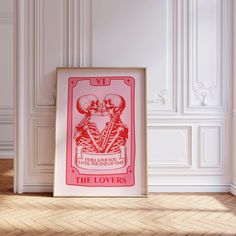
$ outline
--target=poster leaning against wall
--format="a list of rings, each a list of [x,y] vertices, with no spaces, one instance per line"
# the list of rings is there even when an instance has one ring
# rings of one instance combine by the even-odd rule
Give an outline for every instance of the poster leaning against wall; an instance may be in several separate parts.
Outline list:
[[[54,196],[96,196],[129,197],[138,196],[143,197],[147,195],[146,124],[146,70],[143,68],[57,68],[57,98],[56,121],[56,142],[55,161],[54,184]]]

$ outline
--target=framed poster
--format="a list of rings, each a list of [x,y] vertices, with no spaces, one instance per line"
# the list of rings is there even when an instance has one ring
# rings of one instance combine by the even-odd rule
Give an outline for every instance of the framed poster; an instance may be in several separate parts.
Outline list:
[[[146,72],[144,68],[57,68],[57,99],[56,122],[56,142],[54,184],[54,196],[146,196],[147,192],[146,137]]]

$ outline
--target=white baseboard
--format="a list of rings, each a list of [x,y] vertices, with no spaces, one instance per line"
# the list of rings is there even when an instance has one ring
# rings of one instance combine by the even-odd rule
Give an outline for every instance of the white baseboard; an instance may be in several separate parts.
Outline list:
[[[230,192],[235,195],[236,195],[236,186],[224,185],[149,185],[148,187],[148,191],[151,192]],[[53,192],[53,185],[24,185],[23,192]]]
[[[0,159],[13,159],[14,154],[14,150],[0,150]]]
[[[52,193],[53,191],[53,185],[24,185],[23,190],[24,193],[28,193],[39,192]]]
[[[230,192],[234,195],[236,196],[236,185],[235,184],[231,184],[230,188]]]
[[[148,188],[149,192],[230,192],[230,186],[226,184],[224,185],[149,185],[149,187]]]

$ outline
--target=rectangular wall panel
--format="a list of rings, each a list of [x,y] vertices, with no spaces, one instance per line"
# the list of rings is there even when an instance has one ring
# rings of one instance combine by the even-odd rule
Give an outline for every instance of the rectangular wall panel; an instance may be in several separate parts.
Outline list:
[[[1,22],[1,14],[0,17],[0,33],[1,37],[0,50],[1,54],[0,65],[1,76],[0,77],[0,110],[5,108],[5,109],[9,108],[13,109],[13,77],[14,73],[13,68],[13,24],[5,23],[6,22]],[[13,18],[10,19],[13,20]]]
[[[30,153],[28,161],[28,165],[29,169],[28,168],[29,173],[39,173],[37,174],[46,173],[52,173],[53,171],[54,165],[53,167],[54,162],[55,136],[55,129],[53,120],[49,118],[45,119],[36,119],[32,118],[30,124],[30,135],[29,137],[31,144],[29,149]]]
[[[36,146],[35,160],[35,166],[44,168],[42,167],[51,166],[53,169],[54,160],[55,140],[55,130],[54,126],[43,126],[37,125],[35,128],[35,142]]]
[[[65,66],[67,59],[67,43],[68,33],[65,28],[67,21],[67,5],[65,0],[35,0],[31,2],[31,3],[34,8],[34,13],[31,17],[30,21],[34,23],[31,34],[34,41],[32,45],[34,45],[34,56],[35,64],[33,65],[35,68],[35,75],[34,73],[35,81],[35,94],[32,95],[35,96],[35,108],[42,108],[48,107],[55,106],[56,86],[56,67]]]
[[[220,126],[200,126],[199,131],[200,129],[200,167],[218,167],[218,168],[222,166],[222,147],[223,149],[222,127]]]
[[[26,140],[27,154],[25,157],[25,184],[28,185],[37,184],[35,185],[52,184],[53,182],[54,159],[55,141],[55,128],[54,119],[49,117],[45,118],[31,118],[29,125],[29,134]]]
[[[5,142],[13,142],[13,125],[11,124],[3,123],[2,125],[0,122],[0,143]]]
[[[8,156],[13,157],[13,124],[10,122],[1,122],[0,120],[0,159],[8,157]]]
[[[91,40],[92,56],[91,61],[92,66],[98,66],[139,67],[147,67],[147,87],[148,91],[147,95],[149,114],[176,113],[177,96],[176,92],[177,86],[176,59],[176,1],[172,0],[150,0],[148,2],[141,0],[130,0],[125,2],[113,0],[101,0],[99,1],[92,1],[92,20],[91,29],[92,35]]]
[[[0,3],[0,65],[0,70],[1,74],[0,79],[0,158],[4,158],[7,156],[12,156],[13,154],[13,108],[13,96],[14,98],[13,90],[14,62],[13,41],[14,43],[13,34],[14,25],[13,6],[13,0],[2,0]]]
[[[152,167],[187,167],[191,166],[192,153],[191,148],[192,144],[191,131],[191,127],[174,126],[162,126],[154,127],[150,126],[148,133],[148,151],[149,165]]]
[[[192,0],[186,1],[187,11],[186,15],[187,19],[186,38],[188,46],[186,63],[187,75],[185,82],[185,113],[197,111],[199,113],[220,111],[225,108],[224,97],[224,93],[226,86],[222,76],[225,69],[225,61],[223,60],[226,53],[225,35],[223,36],[225,32],[225,23],[224,12],[225,8],[223,7],[222,0],[211,0],[207,1],[203,0]]]

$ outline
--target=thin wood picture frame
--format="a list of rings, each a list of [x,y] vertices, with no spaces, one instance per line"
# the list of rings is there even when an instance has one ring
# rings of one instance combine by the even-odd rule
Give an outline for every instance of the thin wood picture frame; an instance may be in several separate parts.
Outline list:
[[[66,68],[57,68],[57,95],[56,118],[56,140],[54,182],[54,188],[53,195],[57,197],[147,197],[147,164],[146,97],[146,69],[144,68],[76,68]]]

